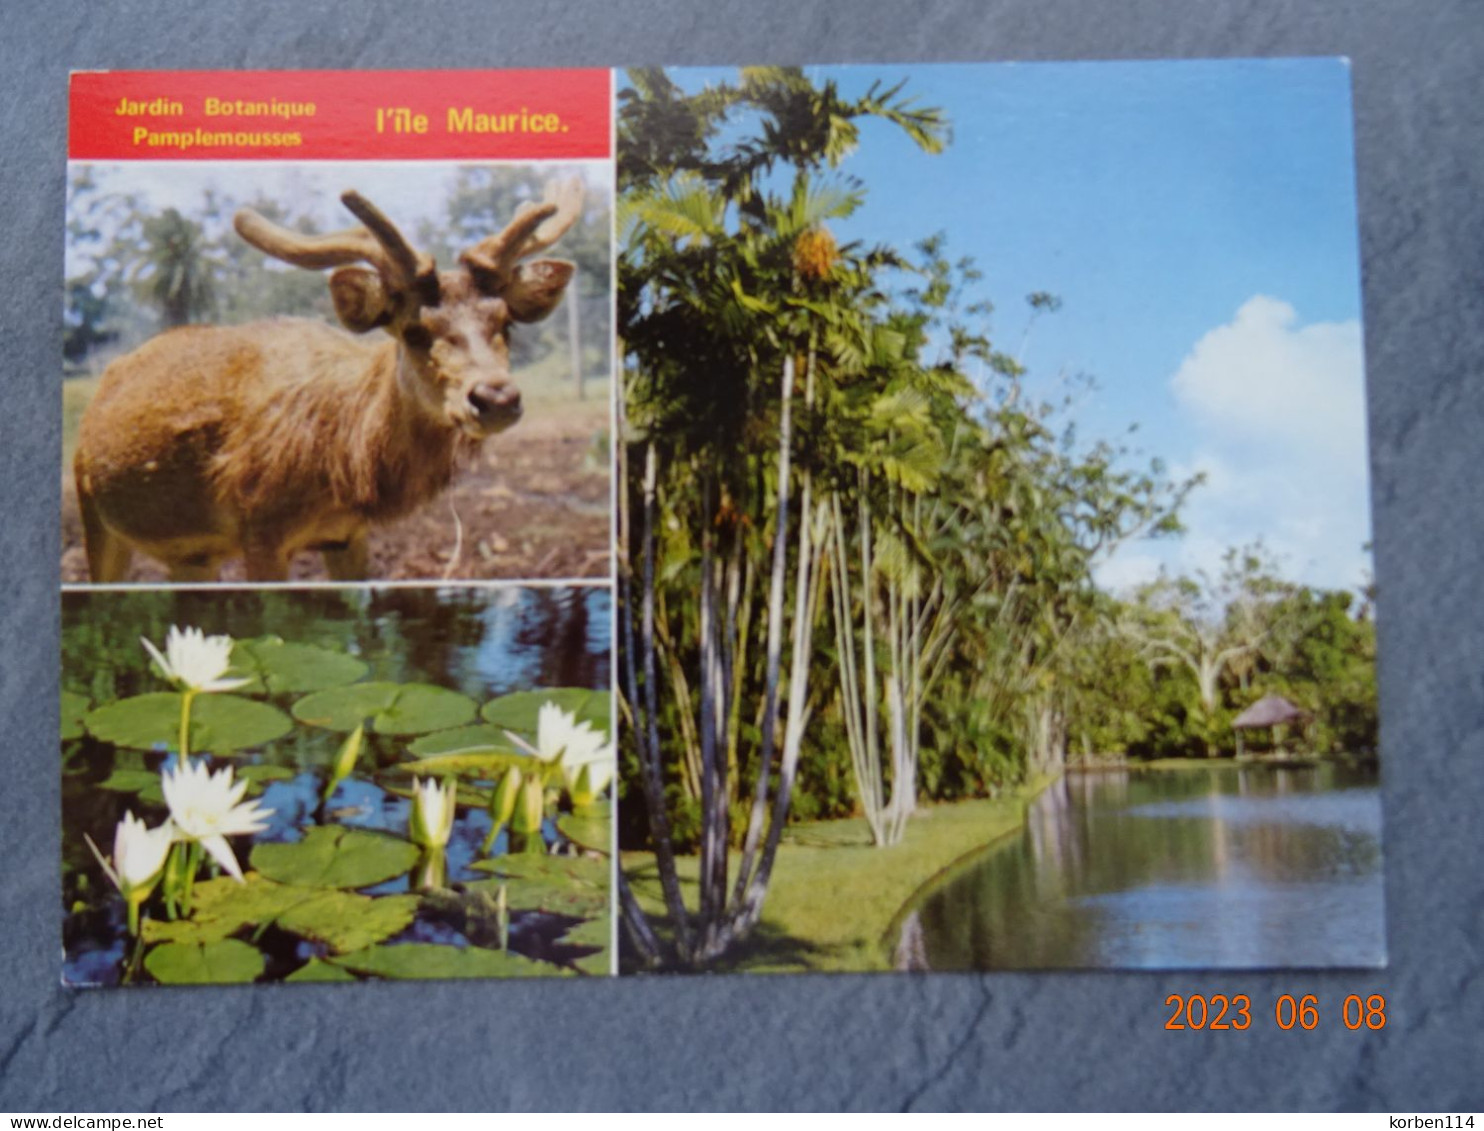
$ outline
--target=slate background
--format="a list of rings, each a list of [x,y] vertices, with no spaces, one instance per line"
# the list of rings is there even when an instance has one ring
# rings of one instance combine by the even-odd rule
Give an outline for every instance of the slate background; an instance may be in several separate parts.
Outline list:
[[[1484,923],[1480,805],[1484,797],[1484,608],[1479,596],[1484,507],[1477,466],[1484,443],[1484,210],[1484,100],[1479,99],[1484,8],[1471,0],[1127,0],[757,1],[723,6],[670,0],[388,3],[6,0],[0,25],[0,277],[9,281],[0,313],[4,400],[0,416],[0,723],[5,734],[0,809],[0,1109],[15,1111],[500,1108],[1379,1109],[1442,1112],[1484,1108]],[[59,988],[57,697],[58,396],[66,74],[70,68],[352,68],[1340,55],[1353,58],[1380,620],[1390,969],[1380,973],[753,977],[573,984],[431,984],[66,993]],[[1249,992],[1259,1018],[1247,1033],[1163,1032],[1169,992]],[[1282,992],[1317,993],[1331,1008],[1318,1031],[1281,1033],[1265,1005]],[[1338,1001],[1348,992],[1387,994],[1389,1025],[1382,1034],[1348,1032],[1337,1022]]]

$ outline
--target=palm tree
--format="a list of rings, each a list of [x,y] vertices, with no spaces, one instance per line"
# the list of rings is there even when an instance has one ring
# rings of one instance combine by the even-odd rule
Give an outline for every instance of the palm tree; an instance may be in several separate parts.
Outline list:
[[[811,172],[838,164],[858,143],[857,118],[872,114],[896,122],[928,149],[942,146],[942,117],[878,86],[856,101],[843,100],[831,82],[817,87],[794,68],[744,70],[740,83],[686,97],[659,71],[637,72],[621,98],[619,326],[627,361],[623,420],[626,490],[621,515],[620,651],[625,706],[678,963],[689,967],[715,960],[758,922],[797,774],[824,563],[817,549],[829,512],[813,494],[813,461],[798,459],[795,414],[812,421],[817,408],[819,342],[831,307],[804,284],[830,257],[821,235],[829,221],[848,215],[862,200],[859,186],[818,180]],[[700,894],[694,913],[681,898],[668,793],[677,771],[699,807]],[[660,960],[661,944],[625,884],[622,892],[628,933],[646,962]],[[730,115],[757,127],[739,140],[719,147],[714,138]],[[744,815],[737,870],[731,872],[732,816],[736,802]]]
[[[201,226],[185,217],[173,207],[156,217],[143,220],[144,257],[140,276],[148,299],[159,309],[162,323],[167,328],[182,326],[209,316],[215,307],[214,269],[205,252],[205,240]]]

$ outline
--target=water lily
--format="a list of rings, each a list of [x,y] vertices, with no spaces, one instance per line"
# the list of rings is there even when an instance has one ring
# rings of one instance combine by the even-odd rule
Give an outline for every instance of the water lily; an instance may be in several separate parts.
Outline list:
[[[558,704],[548,701],[538,710],[537,742],[534,746],[507,730],[506,736],[543,762],[552,763],[567,761],[586,762],[604,745],[603,735],[586,722],[578,722],[574,714],[561,708]]]
[[[449,842],[456,809],[456,782],[451,779],[441,784],[433,777],[421,782],[413,778],[413,807],[409,822],[409,836],[414,843],[425,848],[441,848]]]
[[[575,804],[582,806],[590,804],[602,795],[615,775],[616,761],[612,744],[603,742],[599,735],[599,744],[582,746],[575,751],[570,750],[563,755],[562,763],[567,782]]]
[[[580,809],[593,805],[603,797],[614,776],[615,769],[611,756],[607,762],[594,761],[568,772],[568,784],[574,807]]]
[[[522,787],[523,776],[519,766],[511,766],[501,778],[496,787],[492,790],[489,811],[492,822],[491,828],[483,843],[482,852],[489,855],[502,828],[510,823],[516,811]]]
[[[601,796],[614,776],[616,763],[613,746],[588,721],[578,722],[574,714],[549,701],[539,709],[537,740],[535,747],[508,731],[507,736],[545,763],[560,765],[575,804],[587,805]]]
[[[164,655],[147,638],[141,638],[141,642],[168,679],[179,684],[192,693],[207,693],[233,690],[250,682],[247,678],[221,679],[230,666],[233,639],[228,635],[207,636],[198,628],[181,628],[172,625],[167,634]]]
[[[169,821],[154,829],[150,829],[130,812],[116,826],[112,863],[107,859],[90,837],[85,834],[85,840],[107,876],[128,904],[130,934],[138,934],[138,911],[141,904],[149,897],[160,877],[176,831]]]
[[[181,716],[178,747],[181,760],[185,760],[189,753],[190,712],[194,695],[233,690],[250,682],[247,678],[224,679],[220,677],[229,669],[233,642],[230,636],[223,635],[208,637],[198,628],[182,628],[172,625],[167,634],[164,656],[148,639],[141,637],[141,642],[168,679],[182,686]]]
[[[339,750],[322,794],[322,802],[327,803],[337,786],[350,776],[360,755],[364,736],[364,723],[358,725]]]
[[[264,829],[273,811],[264,808],[257,802],[241,802],[249,782],[233,782],[233,770],[229,767],[211,774],[204,760],[196,762],[183,758],[180,762],[165,771],[162,777],[162,791],[174,822],[176,840],[194,842],[212,856],[224,870],[239,882],[244,882],[241,869],[227,840],[227,836],[253,834]]]

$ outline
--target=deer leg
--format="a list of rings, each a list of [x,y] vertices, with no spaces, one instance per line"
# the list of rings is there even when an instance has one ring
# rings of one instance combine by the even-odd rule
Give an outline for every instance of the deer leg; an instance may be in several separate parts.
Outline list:
[[[367,578],[368,558],[367,536],[365,530],[354,533],[350,536],[343,547],[323,550],[323,555],[330,579],[340,581],[359,581]]]
[[[167,562],[167,568],[171,582],[212,582],[218,579],[219,562],[204,558],[191,558]]]
[[[132,558],[131,549],[125,540],[107,528],[97,510],[96,504],[91,495],[85,491],[79,482],[78,499],[84,533],[85,549],[91,581],[96,584],[122,581]]]

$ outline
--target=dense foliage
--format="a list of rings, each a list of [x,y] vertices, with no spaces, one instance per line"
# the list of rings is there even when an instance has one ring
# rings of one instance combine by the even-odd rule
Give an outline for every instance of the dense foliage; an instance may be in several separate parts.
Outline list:
[[[659,933],[625,892],[627,935],[641,963],[705,964],[755,926],[783,825],[790,819],[863,814],[876,844],[896,843],[918,801],[984,796],[1063,765],[1069,754],[1229,754],[1232,715],[1265,692],[1280,691],[1314,716],[1302,741],[1325,751],[1374,747],[1373,631],[1365,608],[1351,609],[1350,597],[1283,584],[1259,550],[1234,556],[1221,582],[1167,579],[1118,600],[1093,585],[1093,568],[1128,538],[1178,534],[1178,506],[1198,481],[1179,483],[1108,444],[1078,445],[1062,410],[1028,395],[1020,359],[1000,347],[974,261],[950,258],[948,237],[928,234],[911,250],[839,241],[831,228],[860,207],[868,188],[843,170],[867,117],[893,123],[930,154],[949,141],[944,113],[917,105],[903,87],[875,85],[857,100],[792,68],[749,68],[729,82],[688,93],[659,70],[635,71],[619,97],[619,328],[626,387],[621,407],[620,676],[625,722],[621,844],[655,852],[668,920]],[[677,852],[701,855],[698,904],[686,903],[673,864]],[[1057,297],[1042,291],[1028,296],[1028,321],[1055,313]]]

